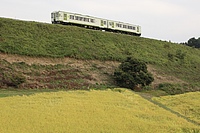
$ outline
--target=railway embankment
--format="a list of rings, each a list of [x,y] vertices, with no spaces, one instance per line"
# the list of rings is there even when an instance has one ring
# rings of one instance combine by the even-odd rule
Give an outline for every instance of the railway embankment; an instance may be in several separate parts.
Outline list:
[[[73,87],[76,80],[81,86],[88,85],[86,88],[91,87],[88,83],[105,86],[113,86],[112,75],[112,71],[116,68],[120,61],[124,60],[128,55],[144,61],[148,64],[150,70],[154,75],[156,80],[155,80],[153,88],[164,90],[168,89],[169,94],[198,90],[200,87],[199,81],[200,77],[199,73],[200,71],[199,64],[200,66],[200,53],[198,49],[192,48],[182,45],[165,41],[127,35],[99,31],[72,26],[46,24],[48,23],[30,22],[4,18],[0,18],[0,51],[1,55],[14,55],[13,60],[18,56],[29,59],[22,61],[10,62],[1,57],[1,73],[6,70],[11,71],[12,69],[15,73],[19,73],[28,81],[32,81],[33,87],[39,88],[52,87],[52,88],[56,87],[68,79],[70,79],[70,83],[65,83],[66,87]],[[31,58],[39,59],[42,63],[35,64],[37,63],[28,64],[32,62]],[[41,64],[48,60],[54,60],[55,63],[51,64]],[[63,62],[67,59],[72,59],[71,64],[65,63]],[[74,62],[79,62],[81,61],[85,62],[86,64],[79,65],[79,63],[74,64]],[[66,77],[64,75],[69,74],[71,70],[75,73]],[[111,61],[104,66],[104,62],[108,62]],[[80,79],[87,79],[87,82],[84,81]],[[35,80],[40,78],[46,80]],[[50,79],[45,79],[45,77],[50,77]],[[117,62],[116,64],[112,64],[112,62]],[[93,61],[101,62],[100,64]],[[62,63],[58,62],[62,59]],[[40,82],[44,83],[41,86]],[[89,66],[86,65],[88,62]]]

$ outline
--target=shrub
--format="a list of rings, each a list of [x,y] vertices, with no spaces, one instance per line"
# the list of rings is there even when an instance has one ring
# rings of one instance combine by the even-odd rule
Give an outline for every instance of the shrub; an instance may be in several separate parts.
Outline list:
[[[138,87],[136,86],[146,86],[152,83],[154,79],[152,75],[149,73],[148,73],[146,64],[143,62],[139,60],[129,57],[123,62],[122,62],[120,66],[115,70],[114,74],[114,78],[118,86],[133,89]]]
[[[174,84],[166,83],[161,83],[163,84],[159,84],[158,88],[159,90],[163,90],[164,91],[170,95],[180,94],[185,92],[184,88],[180,85],[176,84],[178,85]]]
[[[168,53],[168,59],[171,61],[181,61],[179,62],[184,63],[185,58],[186,56],[186,52],[182,52],[181,50],[177,50],[176,53],[177,54]]]
[[[2,85],[5,85],[11,87],[16,87],[17,89],[18,86],[26,81],[26,78],[22,75],[18,73],[13,72],[9,72],[8,71],[1,73],[0,80],[2,83]]]

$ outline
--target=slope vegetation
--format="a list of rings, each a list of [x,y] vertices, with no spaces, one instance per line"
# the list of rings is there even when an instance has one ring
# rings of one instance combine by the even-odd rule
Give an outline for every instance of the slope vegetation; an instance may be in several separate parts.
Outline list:
[[[185,90],[180,90],[180,92],[187,90],[188,91],[198,90],[200,83],[199,84],[200,74],[196,74],[200,72],[200,53],[198,49],[196,49],[168,42],[133,36],[97,31],[76,27],[59,25],[55,25],[35,22],[29,22],[10,19],[0,18],[0,52],[5,53],[24,55],[38,57],[57,57],[61,58],[70,57],[83,60],[97,60],[106,61],[110,60],[115,61],[121,61],[128,56],[132,56],[146,62],[158,73],[162,75],[169,75],[177,78],[182,81],[179,85],[175,85],[175,89],[179,89],[186,85]],[[174,86],[164,84],[160,86],[163,90],[167,86],[170,86],[174,90]],[[178,86],[184,83],[181,87]]]

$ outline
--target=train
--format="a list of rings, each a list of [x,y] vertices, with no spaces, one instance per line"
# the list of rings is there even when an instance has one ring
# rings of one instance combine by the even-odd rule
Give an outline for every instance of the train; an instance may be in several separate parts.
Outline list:
[[[57,24],[72,25],[79,26],[87,28],[99,30],[106,31],[115,32],[124,34],[128,34],[137,36],[141,36],[141,26],[137,25],[135,25],[118,21],[115,21],[101,18],[89,16],[90,15],[85,15],[74,13],[67,12],[61,11],[55,11],[51,13],[51,20],[52,24]]]

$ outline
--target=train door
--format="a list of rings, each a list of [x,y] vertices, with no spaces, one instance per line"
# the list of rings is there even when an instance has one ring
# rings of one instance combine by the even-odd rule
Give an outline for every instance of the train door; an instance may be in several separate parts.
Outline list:
[[[115,27],[114,23],[115,25],[114,21],[109,21],[108,24],[108,28],[112,29],[116,28]]]
[[[64,20],[67,21],[68,17],[68,16],[65,12],[64,14]]]
[[[106,28],[107,28],[107,20],[101,20],[101,27]]]
[[[55,12],[51,13],[51,22],[54,23],[56,22],[55,13],[53,13]]]

